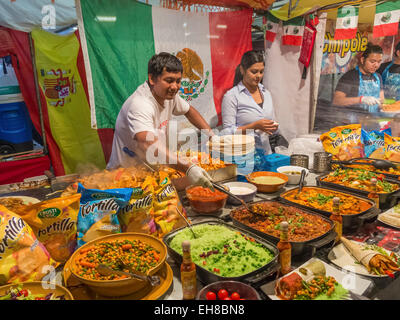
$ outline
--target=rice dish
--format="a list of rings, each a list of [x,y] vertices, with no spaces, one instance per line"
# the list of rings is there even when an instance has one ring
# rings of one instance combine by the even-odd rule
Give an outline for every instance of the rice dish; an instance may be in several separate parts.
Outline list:
[[[189,240],[191,244],[191,255],[194,263],[215,274],[225,277],[235,277],[247,274],[264,266],[274,258],[274,253],[260,243],[251,240],[238,232],[221,225],[200,224],[192,227],[196,237],[195,239],[189,228],[185,228],[174,237],[169,244],[171,248],[182,256],[182,247],[181,245],[184,240]]]

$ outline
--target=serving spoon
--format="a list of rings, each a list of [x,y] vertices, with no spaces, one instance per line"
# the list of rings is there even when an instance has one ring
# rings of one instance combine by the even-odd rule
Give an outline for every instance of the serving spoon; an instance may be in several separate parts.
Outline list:
[[[301,174],[300,180],[299,183],[299,187],[297,192],[295,196],[295,197],[297,200],[300,193],[301,192],[304,185],[304,182],[306,174],[306,170],[302,169]]]
[[[104,264],[99,264],[96,268],[97,271],[101,274],[107,276],[113,274],[124,275],[129,276],[132,278],[136,278],[136,279],[149,282],[150,285],[154,287],[158,285],[162,282],[161,281],[159,276],[145,276],[129,272],[120,271],[112,269],[106,265]]]
[[[175,207],[177,212],[179,213],[179,214],[184,220],[187,225],[187,226],[190,230],[192,233],[194,238],[195,238],[196,240],[197,236],[194,231],[191,225],[184,215],[181,212],[178,208],[179,207]]]

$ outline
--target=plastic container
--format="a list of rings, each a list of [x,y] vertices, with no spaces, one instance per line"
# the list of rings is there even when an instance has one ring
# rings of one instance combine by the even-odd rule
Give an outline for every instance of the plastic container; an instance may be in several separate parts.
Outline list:
[[[227,201],[228,195],[217,190],[215,192],[211,192],[209,189],[198,186],[190,186],[186,188],[186,195],[189,201],[191,208],[195,211],[199,213],[211,213],[216,212],[222,209],[225,205]],[[207,195],[202,195],[198,194],[203,188]],[[193,188],[199,188],[197,189],[190,192]]]
[[[266,155],[264,156],[265,160],[265,166],[264,171],[268,171],[277,172],[278,167],[290,165],[290,156],[274,153],[272,154]]]
[[[237,182],[232,182],[224,183],[223,186],[226,186],[232,194],[236,195],[239,198],[246,202],[250,202],[253,201],[254,197],[255,196],[257,192],[257,188],[255,185],[248,183],[243,182],[239,182],[235,181]],[[240,201],[230,196],[228,198],[228,202],[234,205],[241,205]]]
[[[0,153],[5,153],[20,152],[33,149],[32,132],[32,124],[25,104],[21,94],[11,94],[7,95],[0,95]],[[6,152],[6,148],[10,150],[10,152]]]
[[[301,172],[302,170],[306,170],[306,178],[309,173],[309,170],[305,168],[297,166],[282,166],[277,169],[277,172],[282,173],[288,176],[288,184],[292,185],[296,185],[299,184],[301,176]]]

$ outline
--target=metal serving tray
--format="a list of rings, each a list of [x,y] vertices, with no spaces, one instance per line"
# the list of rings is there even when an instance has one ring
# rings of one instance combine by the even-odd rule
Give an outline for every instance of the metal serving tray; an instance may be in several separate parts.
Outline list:
[[[335,183],[331,182],[327,182],[323,180],[330,174],[324,174],[316,177],[317,185],[334,189],[341,191],[357,194],[364,197],[368,197],[369,192],[363,190],[352,188]],[[400,189],[397,190],[390,193],[378,193],[379,197],[379,208],[383,210],[389,209],[395,205],[396,205],[397,201],[400,196]],[[386,181],[400,186],[400,181],[397,180],[385,179]]]
[[[369,199],[350,192],[345,192],[330,188],[325,187],[313,186],[305,187],[303,188],[315,188],[327,190],[344,194],[352,196],[362,200],[366,201],[371,204],[371,207],[363,212],[357,214],[351,215],[342,215],[343,221],[343,233],[345,234],[353,232],[363,225],[366,222],[375,220],[380,212],[380,210],[376,207],[375,202]],[[284,196],[294,190],[299,190],[296,188],[283,192],[280,196],[280,200],[285,203],[307,210],[313,211],[323,215],[330,218],[331,212],[326,211],[302,205],[285,199]]]
[[[191,224],[194,226],[204,224],[221,225],[233,230],[238,231],[244,235],[252,238],[257,242],[261,244],[271,251],[274,255],[273,259],[265,265],[249,273],[235,277],[226,277],[220,276],[211,272],[199,265],[196,265],[197,275],[198,279],[205,284],[213,283],[217,281],[232,280],[250,283],[255,283],[275,272],[278,266],[278,260],[279,252],[276,246],[272,243],[264,239],[253,233],[230,224],[228,224],[219,219],[209,219],[203,221]],[[182,255],[181,255],[170,247],[170,243],[177,234],[187,227],[183,227],[175,230],[169,233],[163,237],[163,241],[167,247],[168,253],[179,266],[182,262]]]
[[[321,218],[330,224],[330,229],[324,234],[316,238],[305,241],[299,242],[291,241],[292,251],[292,257],[303,255],[302,259],[307,254],[314,256],[316,250],[330,243],[334,240],[336,236],[336,232],[334,230],[334,225],[333,221],[323,215],[314,212],[310,210],[305,209],[292,206],[282,202],[283,201],[269,200],[263,200],[250,203],[249,205],[260,203],[264,203],[268,202],[273,203],[278,203],[285,207],[293,207],[305,213],[317,216]],[[253,228],[238,220],[233,217],[234,213],[238,210],[242,210],[243,206],[231,210],[230,217],[235,225],[243,229],[251,232],[275,244],[279,243],[279,238],[263,232]]]

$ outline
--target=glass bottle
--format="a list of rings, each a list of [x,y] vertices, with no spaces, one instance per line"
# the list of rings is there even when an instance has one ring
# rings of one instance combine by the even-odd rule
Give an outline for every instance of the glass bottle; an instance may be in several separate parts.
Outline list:
[[[374,201],[376,205],[376,206],[379,210],[379,195],[377,191],[377,179],[375,178],[371,178],[370,183],[371,181],[371,191],[368,195],[368,198]]]
[[[192,261],[190,249],[190,242],[186,240],[182,242],[183,260],[180,267],[182,291],[183,295],[183,300],[191,300],[195,299],[197,292],[196,266]]]
[[[279,253],[280,275],[284,275],[290,272],[291,270],[291,244],[288,240],[288,222],[284,221],[280,223],[280,229],[281,231],[280,236],[280,240],[277,245],[279,252]]]
[[[340,213],[340,199],[339,197],[335,197],[332,199],[333,203],[333,209],[330,218],[334,223],[335,227],[335,231],[337,235],[335,239],[335,241],[336,243],[340,241],[340,239],[342,236],[343,225],[343,221],[342,217]]]

